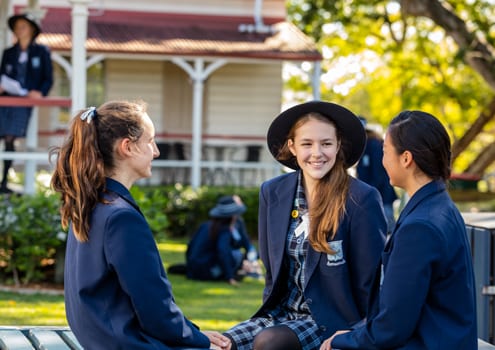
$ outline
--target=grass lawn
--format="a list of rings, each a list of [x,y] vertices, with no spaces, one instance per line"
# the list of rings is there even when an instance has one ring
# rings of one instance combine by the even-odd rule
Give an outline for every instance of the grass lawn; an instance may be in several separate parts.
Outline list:
[[[187,317],[200,326],[204,330],[212,330],[223,331],[235,324],[246,319],[254,313],[261,304],[263,281],[247,278],[236,287],[222,282],[207,282],[191,281],[180,275],[169,275],[176,302]],[[7,292],[0,292],[0,325],[67,325],[63,296],[40,294],[29,295]],[[159,248],[166,268],[171,264],[183,262],[186,245],[184,241],[172,240],[158,243]]]
[[[176,301],[187,317],[204,329],[222,331],[237,323],[246,319],[254,313],[261,304],[263,282],[247,278],[237,287],[232,286],[222,282],[201,282],[188,280],[182,275],[169,275]],[[65,316],[64,302],[62,296],[40,294],[29,295],[7,292],[0,292],[0,325],[68,325]],[[451,195],[458,205],[461,211],[495,211],[495,193],[485,194],[474,191],[452,191]],[[166,240],[158,243],[159,248],[166,268],[171,264],[183,262],[187,242],[183,240]]]

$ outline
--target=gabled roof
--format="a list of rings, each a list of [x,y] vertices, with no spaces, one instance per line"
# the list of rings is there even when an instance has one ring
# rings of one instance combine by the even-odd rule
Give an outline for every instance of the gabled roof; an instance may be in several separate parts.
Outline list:
[[[303,60],[316,61],[322,58],[312,39],[301,32],[296,26],[280,19],[263,18],[264,25],[271,25],[274,31],[269,33],[241,32],[239,26],[253,23],[253,17],[196,15],[186,14],[135,12],[108,10],[99,12],[90,11],[88,19],[88,32],[86,44],[86,50],[91,53],[144,54],[171,56],[197,56],[249,58],[286,60]],[[42,32],[38,40],[50,47],[52,51],[70,51],[72,46],[71,39],[71,8],[45,8],[46,14],[41,24]]]

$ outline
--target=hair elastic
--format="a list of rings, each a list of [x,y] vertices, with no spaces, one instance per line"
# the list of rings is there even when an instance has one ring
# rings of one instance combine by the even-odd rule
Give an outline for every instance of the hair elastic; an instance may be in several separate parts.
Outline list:
[[[85,120],[87,120],[88,125],[90,123],[92,119],[96,117],[96,107],[92,106],[88,108],[81,114],[80,119],[84,121]]]

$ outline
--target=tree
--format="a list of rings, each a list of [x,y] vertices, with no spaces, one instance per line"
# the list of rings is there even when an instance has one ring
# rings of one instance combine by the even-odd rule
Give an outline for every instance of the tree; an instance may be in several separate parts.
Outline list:
[[[495,110],[495,33],[491,27],[495,12],[492,0],[473,0],[469,2],[458,0],[403,0],[399,1],[381,0],[291,0],[288,5],[288,13],[293,22],[309,35],[313,36],[326,58],[322,64],[322,97],[349,105],[358,113],[368,115],[377,122],[385,126],[395,114],[404,109],[422,109],[439,117],[448,128],[454,141],[453,150],[455,169],[459,172],[469,171],[481,175],[492,165],[495,159],[493,129]],[[353,64],[353,56],[361,60],[361,67],[350,69],[342,61]],[[331,84],[324,83],[330,75]],[[344,69],[348,70],[347,74],[341,73]]]
[[[473,3],[474,12],[469,8],[460,2],[452,1],[452,5],[446,2],[427,0],[400,0],[404,16],[426,17],[429,18],[439,26],[444,29],[449,36],[454,39],[464,60],[475,70],[479,73],[488,84],[491,89],[495,91],[495,50],[493,46],[493,38],[489,37],[490,32],[482,32],[490,28],[490,24],[486,17],[481,19],[482,14],[489,12],[493,14],[492,6],[491,2],[477,1]],[[468,24],[454,12],[455,8],[452,6],[456,6],[459,11],[463,11],[473,17],[471,23],[479,28],[468,29]],[[490,4],[490,8],[486,7]],[[477,12],[481,10],[481,14]]]

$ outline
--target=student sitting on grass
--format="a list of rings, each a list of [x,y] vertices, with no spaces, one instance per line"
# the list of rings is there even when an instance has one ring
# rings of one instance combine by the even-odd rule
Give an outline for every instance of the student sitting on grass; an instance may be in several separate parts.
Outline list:
[[[257,262],[257,252],[247,236],[244,224],[240,216],[246,211],[246,207],[238,196],[223,196],[218,201],[215,207],[209,211],[210,220],[201,224],[189,243],[186,254],[187,272],[187,277],[191,279],[204,280],[223,280],[235,286],[239,277],[238,272],[243,271],[243,275],[252,272],[251,268]]]

